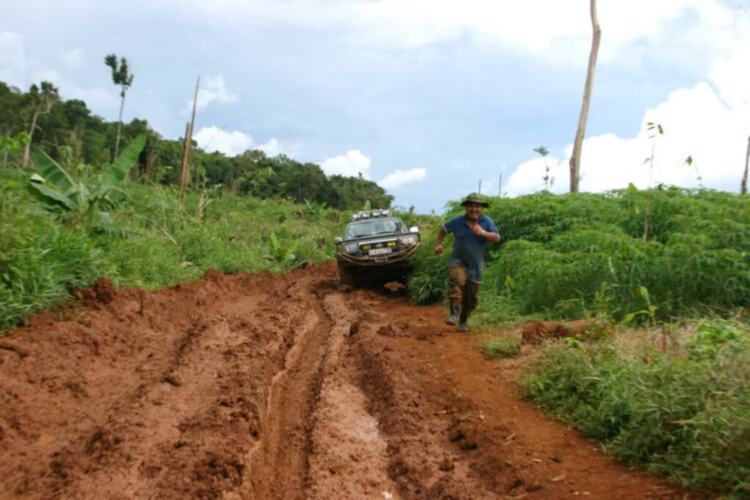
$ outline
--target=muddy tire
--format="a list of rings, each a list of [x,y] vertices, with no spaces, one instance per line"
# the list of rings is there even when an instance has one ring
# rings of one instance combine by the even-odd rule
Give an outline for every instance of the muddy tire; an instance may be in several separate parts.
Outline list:
[[[346,286],[355,286],[355,270],[348,266],[338,263],[338,267],[339,281],[341,285]]]

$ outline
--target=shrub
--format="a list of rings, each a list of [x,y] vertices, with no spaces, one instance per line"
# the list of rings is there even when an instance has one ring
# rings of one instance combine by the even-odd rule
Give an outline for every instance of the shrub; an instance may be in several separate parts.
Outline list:
[[[750,303],[750,198],[728,193],[659,188],[649,191],[630,189],[603,194],[570,194],[559,196],[546,193],[514,198],[493,198],[487,213],[498,223],[505,242],[500,249],[492,248],[488,252],[481,294],[483,302],[496,296],[509,296],[518,308],[518,313],[564,318],[581,317],[592,313],[607,315],[619,320],[630,313],[645,308],[641,288],[647,289],[658,320],[708,311],[725,312]],[[416,271],[410,282],[411,298],[418,303],[435,302],[444,299],[447,257],[433,255],[432,250],[439,223],[425,235],[423,248],[416,257]],[[647,203],[650,207],[649,236],[644,242],[644,211]],[[448,217],[460,213],[461,208],[454,203]]]
[[[623,353],[611,342],[558,344],[549,348],[544,357],[531,368],[523,382],[525,397],[604,443],[606,449],[624,462],[642,466],[651,471],[665,474],[685,485],[745,495],[750,493],[750,373],[747,368],[750,361],[750,341],[746,327],[724,322],[713,322],[699,327],[682,349],[665,353],[649,345],[634,353]]]
[[[0,213],[0,328],[10,327],[22,321],[30,314],[52,306],[68,298],[72,289],[90,284],[95,278],[108,270],[104,257],[85,233],[79,230],[66,230],[56,225],[43,214],[24,213],[19,211],[5,209],[5,204]]]
[[[0,176],[9,181],[0,183],[0,327],[10,327],[21,322],[30,314],[65,300],[75,288],[87,286],[99,276],[110,276],[119,286],[135,286],[153,289],[200,278],[206,270],[212,268],[227,272],[268,270],[282,272],[306,262],[319,262],[333,257],[333,238],[339,232],[347,214],[319,206],[309,208],[283,200],[259,200],[254,198],[215,194],[201,214],[198,209],[198,194],[188,194],[184,207],[179,204],[175,189],[131,184],[127,186],[128,200],[111,212],[112,223],[102,226],[97,220],[83,220],[74,225],[60,223],[54,215],[43,210],[25,189],[28,175],[22,175],[10,170],[0,170]]]

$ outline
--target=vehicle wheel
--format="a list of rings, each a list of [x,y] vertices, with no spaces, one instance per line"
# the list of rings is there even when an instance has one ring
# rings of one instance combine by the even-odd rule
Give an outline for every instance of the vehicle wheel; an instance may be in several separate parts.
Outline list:
[[[354,286],[355,282],[355,274],[354,270],[350,267],[339,263],[338,268],[340,284],[347,286]]]

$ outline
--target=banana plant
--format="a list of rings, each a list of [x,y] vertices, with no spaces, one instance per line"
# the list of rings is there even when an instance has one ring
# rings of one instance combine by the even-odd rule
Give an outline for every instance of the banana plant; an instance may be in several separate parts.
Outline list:
[[[89,179],[73,177],[59,164],[39,148],[34,149],[33,156],[38,172],[30,177],[29,190],[37,199],[43,203],[46,209],[56,214],[63,219],[76,222],[87,220],[98,225],[112,223],[109,211],[126,198],[126,194],[121,187],[128,173],[136,164],[139,156],[145,145],[146,139],[145,135],[140,135],[129,144],[113,162],[105,166],[100,174]]]

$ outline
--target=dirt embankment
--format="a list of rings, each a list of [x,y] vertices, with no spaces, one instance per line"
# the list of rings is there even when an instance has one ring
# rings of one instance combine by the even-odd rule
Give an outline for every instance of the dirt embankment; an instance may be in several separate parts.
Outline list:
[[[551,421],[517,399],[514,386],[501,365],[484,361],[468,339],[443,326],[440,308],[415,308],[404,301],[362,291],[344,293],[336,288],[335,267],[327,265],[276,277],[266,274],[225,276],[212,272],[202,281],[152,293],[129,290],[84,293],[86,308],[66,312],[66,319],[55,320],[48,314],[35,317],[31,327],[14,330],[0,342],[0,498],[523,498],[648,498],[681,498],[683,494],[662,482],[616,465],[577,433]]]

